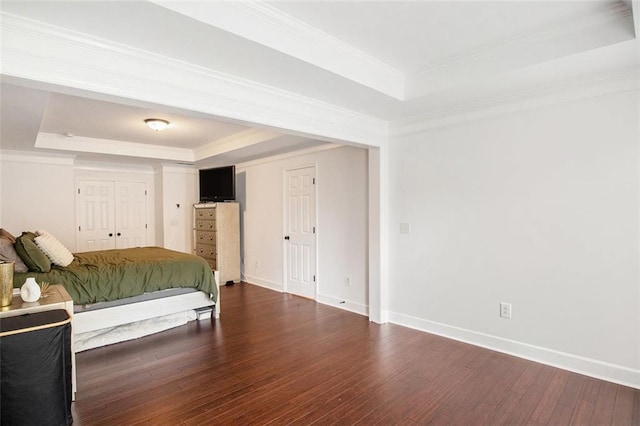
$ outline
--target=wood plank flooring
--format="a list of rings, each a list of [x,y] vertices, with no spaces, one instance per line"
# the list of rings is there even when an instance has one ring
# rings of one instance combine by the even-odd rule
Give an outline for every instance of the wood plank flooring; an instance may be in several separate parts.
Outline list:
[[[74,425],[331,425],[393,425],[640,425],[640,391],[413,330],[390,324],[380,325],[370,323],[367,318],[297,297],[279,293],[244,283],[222,288],[223,312],[219,320],[196,322],[145,338],[83,352],[77,355],[78,395],[73,405]]]

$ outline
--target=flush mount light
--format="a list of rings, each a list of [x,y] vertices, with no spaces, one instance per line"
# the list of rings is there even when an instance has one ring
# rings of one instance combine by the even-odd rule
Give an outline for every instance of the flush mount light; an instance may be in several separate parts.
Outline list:
[[[169,124],[169,121],[163,119],[153,118],[149,118],[144,120],[148,127],[156,131],[161,131],[167,128]]]

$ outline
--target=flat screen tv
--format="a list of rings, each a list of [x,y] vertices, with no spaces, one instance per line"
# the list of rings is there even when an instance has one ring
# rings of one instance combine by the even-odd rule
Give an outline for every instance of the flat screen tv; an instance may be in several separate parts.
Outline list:
[[[200,202],[217,202],[235,200],[235,165],[199,170],[199,186]]]

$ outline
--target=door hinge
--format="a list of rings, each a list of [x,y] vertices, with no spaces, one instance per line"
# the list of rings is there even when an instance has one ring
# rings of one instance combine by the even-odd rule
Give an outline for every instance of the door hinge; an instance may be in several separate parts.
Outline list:
[[[316,178],[312,178],[312,184],[315,185],[316,183]]]
[[[77,189],[78,194],[80,194],[80,188]]]
[[[145,225],[145,229],[148,229],[148,225],[146,223]]]
[[[147,190],[145,190],[145,196],[147,196]]]
[[[316,277],[317,276],[313,275],[313,281],[316,282]]]
[[[316,228],[314,225],[313,230],[314,235],[316,232]]]
[[[78,226],[78,231],[81,231],[81,226]]]

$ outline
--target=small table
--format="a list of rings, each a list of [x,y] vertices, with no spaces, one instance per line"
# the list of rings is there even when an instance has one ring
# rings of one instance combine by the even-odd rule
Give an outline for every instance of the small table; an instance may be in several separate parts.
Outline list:
[[[72,399],[75,400],[76,386],[76,369],[75,352],[73,349],[73,316],[74,312],[72,299],[66,290],[62,285],[51,285],[47,291],[46,297],[41,297],[37,302],[24,302],[19,294],[13,293],[12,305],[0,307],[0,319],[15,316],[31,313],[59,309],[66,310],[72,323],[71,343],[72,373],[72,380],[73,390]]]
[[[18,293],[13,295],[12,304],[9,306],[0,307],[0,318],[4,318],[8,317],[49,310],[62,309],[66,310],[71,318],[73,318],[73,301],[66,290],[62,285],[51,285],[47,291],[46,297],[41,297],[37,302],[24,302]]]

